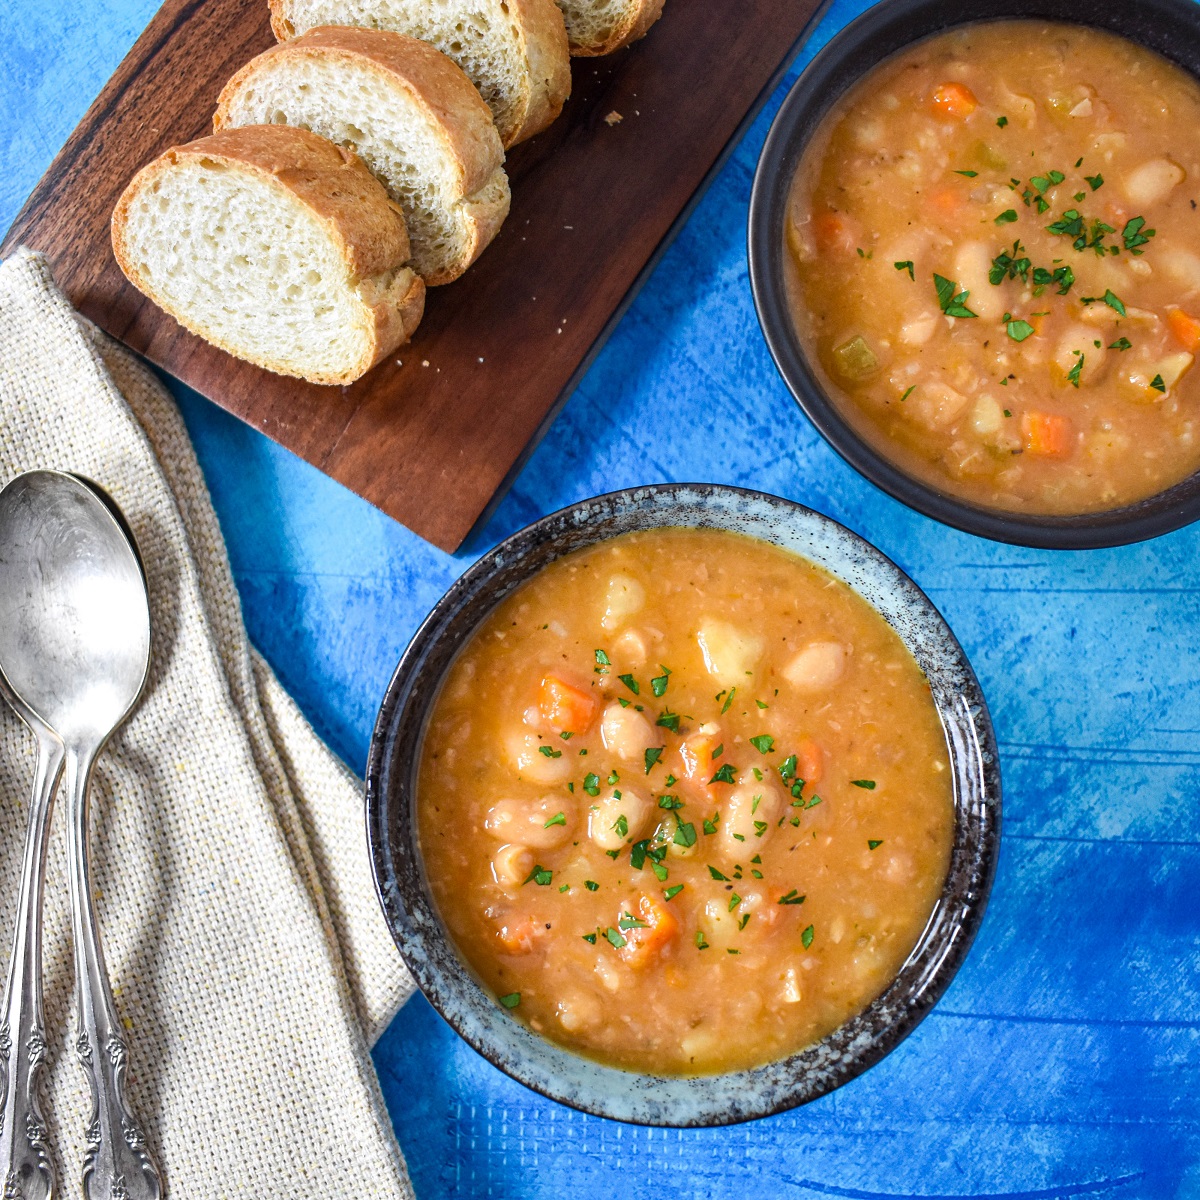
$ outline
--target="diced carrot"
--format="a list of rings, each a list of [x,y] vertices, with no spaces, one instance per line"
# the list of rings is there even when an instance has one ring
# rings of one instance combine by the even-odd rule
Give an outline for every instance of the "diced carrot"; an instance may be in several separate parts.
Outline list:
[[[681,765],[681,775],[690,781],[705,784],[717,768],[712,759],[712,755],[718,744],[714,737],[706,734],[692,734],[679,746],[679,754]]]
[[[1166,315],[1166,322],[1171,333],[1184,348],[1193,353],[1200,351],[1200,319],[1192,316],[1181,309],[1176,308],[1169,311]]]
[[[1031,314],[1024,318],[1029,325],[1033,328],[1035,335],[1040,335],[1045,324],[1049,316],[1049,312],[1040,312]]]
[[[960,188],[951,186],[934,189],[927,197],[929,205],[943,215],[954,215],[961,211],[964,206],[965,199]]]
[[[810,738],[805,737],[801,739],[797,748],[797,775],[811,786],[819,783],[823,775],[824,753],[820,745]]]
[[[513,954],[527,954],[533,951],[537,941],[545,932],[545,924],[538,923],[531,916],[509,918],[497,931],[498,938],[507,952]]]
[[[1022,415],[1021,426],[1026,451],[1032,454],[1051,457],[1066,457],[1071,451],[1072,426],[1069,419],[1062,416],[1040,412],[1027,412]]]
[[[931,101],[933,111],[939,115],[958,120],[965,120],[979,105],[974,93],[962,83],[951,81],[939,85],[933,93]]]
[[[855,250],[854,234],[850,223],[840,214],[831,210],[814,212],[812,223],[814,236],[818,250],[823,252],[838,251],[851,253]]]
[[[677,934],[680,925],[672,913],[655,897],[644,894],[639,897],[633,913],[623,908],[618,919],[618,929],[627,944],[617,952],[632,966],[640,968],[646,966]],[[630,915],[645,924],[628,928],[620,928],[620,921],[624,919],[627,925]]]
[[[587,730],[593,720],[597,706],[595,697],[554,675],[548,675],[542,680],[539,704],[539,710],[543,719],[556,730],[581,734]]]

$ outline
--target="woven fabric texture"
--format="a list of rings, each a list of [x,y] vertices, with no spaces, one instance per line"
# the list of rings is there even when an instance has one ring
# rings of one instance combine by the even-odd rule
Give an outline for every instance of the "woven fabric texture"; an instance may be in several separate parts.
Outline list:
[[[35,466],[79,472],[103,485],[122,508],[137,539],[148,577],[154,642],[149,682],[141,703],[101,756],[93,780],[93,861],[99,920],[118,1011],[130,1034],[129,1095],[164,1172],[169,1197],[337,1199],[412,1196],[368,1048],[413,989],[374,897],[363,828],[360,785],[314,733],[246,637],[222,537],[178,409],[153,374],[123,348],[76,316],[56,287],[44,258],[22,250],[0,265],[0,482]],[[79,1195],[89,1103],[84,1076],[70,1049],[75,1025],[63,821],[56,811],[46,884],[44,971],[48,1051],[46,1110],[62,1196]],[[7,961],[35,750],[32,734],[0,705],[0,942]]]

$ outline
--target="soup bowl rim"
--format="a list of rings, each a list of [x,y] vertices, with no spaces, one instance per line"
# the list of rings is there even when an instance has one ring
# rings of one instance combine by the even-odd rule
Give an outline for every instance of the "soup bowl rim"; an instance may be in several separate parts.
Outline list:
[[[569,506],[515,533],[473,564],[434,606],[400,659],[381,706],[369,748],[365,787],[368,845],[378,898],[393,939],[420,989],[446,1021],[482,1056],[533,1090],[584,1112],[637,1124],[684,1128],[728,1124],[776,1113],[817,1098],[851,1080],[890,1052],[927,1014],[957,972],[979,927],[990,890],[1000,838],[1001,782],[994,733],[982,691],[961,647],[936,608],[904,572],[871,544],[831,519],[787,499],[742,489],[710,484],[661,484],[610,493]],[[889,622],[926,672],[945,732],[957,814],[950,869],[928,924],[905,964],[878,998],[819,1043],[751,1070],[691,1077],[635,1073],[587,1059],[540,1036],[502,1009],[459,954],[433,900],[415,821],[416,775],[424,731],[448,669],[491,611],[516,589],[561,556],[634,530],[682,527],[729,529],[796,551],[840,578]]]
[[[1110,510],[1060,515],[1021,513],[969,502],[912,475],[857,430],[829,394],[821,371],[810,362],[791,313],[786,276],[783,223],[794,176],[804,151],[825,116],[848,91],[886,60],[941,32],[1004,20],[1043,20],[1109,32],[1155,51],[1200,80],[1200,5],[1191,0],[1140,0],[1137,5],[1101,0],[1083,10],[1072,9],[1066,0],[898,0],[882,0],[839,31],[806,66],[788,92],[771,125],[758,160],[751,193],[747,231],[750,282],[757,318],[778,372],[803,412],[834,451],[869,481],[906,506],[951,527],[993,540],[1037,548],[1079,550],[1131,544],[1175,531],[1200,519],[1200,470],[1142,500]]]

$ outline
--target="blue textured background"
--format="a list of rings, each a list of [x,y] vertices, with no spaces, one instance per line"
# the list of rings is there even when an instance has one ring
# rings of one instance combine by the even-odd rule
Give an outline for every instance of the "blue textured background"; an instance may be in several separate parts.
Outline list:
[[[938,1008],[900,1049],[861,1079],[807,1108],[728,1131],[655,1132],[584,1117],[543,1100],[502,1076],[457,1039],[420,997],[404,1008],[374,1055],[419,1198],[622,1198],[997,1197],[1030,1199],[1106,1195],[1118,1200],[1200,1197],[1200,527],[1125,550],[1063,555],[999,546],[942,528],[887,499],[838,460],[799,413],[773,369],[752,311],[743,242],[754,160],[780,97],[776,96],[709,191],[490,524],[487,545],[558,506],[617,487],[664,480],[715,480],[765,489],[811,504],[865,535],[908,570],[940,606],[969,653],[989,698],[1002,750],[1006,789],[1005,839],[992,903],[973,954]],[[222,521],[251,636],[330,744],[361,772],[374,713],[394,664],[418,621],[469,560],[441,553],[201,398],[175,387]],[[0,0],[0,226],[2,230],[151,15],[155,0]],[[866,5],[835,0],[805,56]]]

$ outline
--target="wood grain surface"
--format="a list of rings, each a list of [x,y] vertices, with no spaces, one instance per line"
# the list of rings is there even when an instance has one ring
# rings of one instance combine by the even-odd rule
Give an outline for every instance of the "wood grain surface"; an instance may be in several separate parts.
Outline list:
[[[609,58],[574,60],[574,92],[559,122],[511,154],[512,212],[497,240],[461,281],[429,292],[425,318],[412,343],[349,388],[324,387],[276,376],[227,356],[184,330],[131,287],[115,265],[108,236],[111,208],[135,170],[168,147],[206,134],[221,85],[248,59],[272,43],[265,0],[167,0],[37,186],[0,247],[0,257],[22,243],[47,253],[60,284],[80,311],[174,376],[273,438],[443,549],[455,550],[487,513],[554,416],[748,116],[755,111],[818,7],[818,0],[673,0],[645,40]]]

